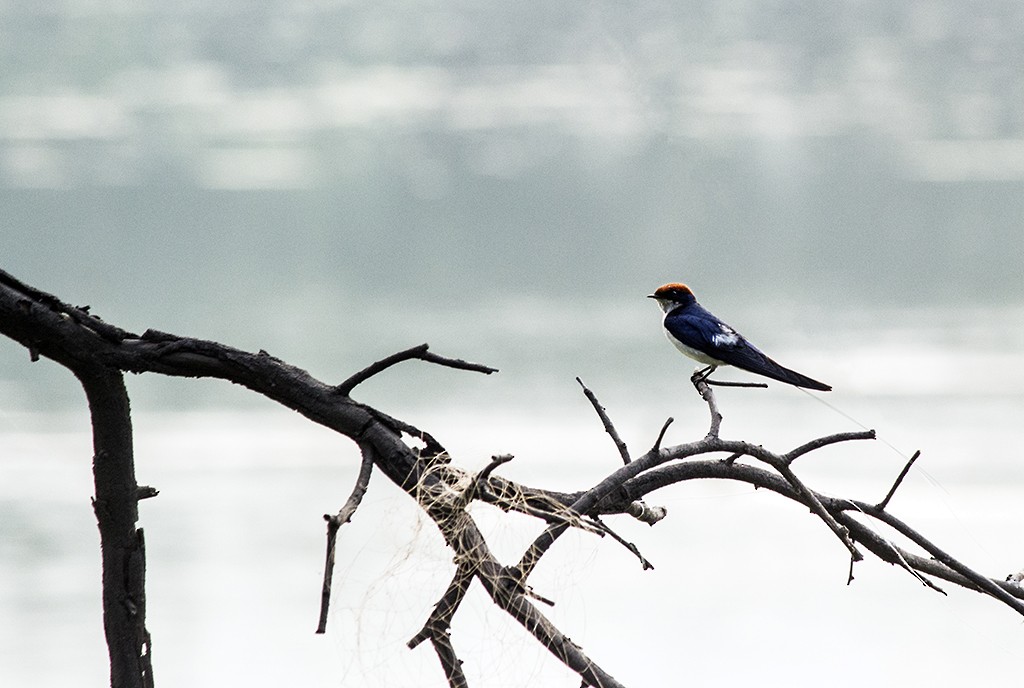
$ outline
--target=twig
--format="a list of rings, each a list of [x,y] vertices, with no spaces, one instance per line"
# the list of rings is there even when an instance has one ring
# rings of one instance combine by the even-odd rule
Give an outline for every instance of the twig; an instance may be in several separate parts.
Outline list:
[[[654,566],[644,557],[635,544],[626,540],[620,536],[603,522],[600,518],[594,516],[593,520],[600,525],[603,530],[637,557],[641,563],[644,570],[653,570]]]
[[[668,417],[662,427],[650,452],[659,452],[665,435],[669,427],[674,421],[674,417]]]
[[[321,598],[319,621],[316,634],[325,634],[329,608],[335,560],[336,543],[337,533],[341,526],[350,521],[358,507],[367,489],[374,462],[374,452],[370,445],[364,444],[360,446],[362,451],[362,461],[355,485],[348,499],[336,515],[325,514],[324,518],[327,523],[327,542],[325,566]]]
[[[618,434],[604,407],[599,402],[596,396],[582,381],[578,376],[576,380],[583,390],[585,395],[592,405],[601,420],[605,430],[609,435],[613,441],[621,457],[624,464],[629,464],[631,460],[627,446]]]
[[[498,372],[496,368],[441,356],[428,352],[429,345],[425,343],[420,345],[395,353],[376,362],[351,376],[334,388],[337,394],[348,396],[355,387],[362,382],[396,364],[411,359],[418,359],[444,366],[488,374]]]
[[[875,506],[880,511],[884,511],[889,502],[902,482],[905,478],[915,461],[919,458],[921,451],[917,450],[907,462],[899,474],[888,492],[882,501]]]
[[[790,464],[801,456],[815,450],[832,444],[854,440],[873,440],[877,438],[874,429],[863,431],[839,433],[815,439],[790,451],[782,456],[786,464]]]
[[[723,458],[723,463],[730,465],[740,458],[746,454],[742,451],[732,452],[732,454],[724,459]]]
[[[768,388],[768,384],[761,382],[722,381],[718,380],[705,379],[706,384],[714,386],[729,387],[756,388]]]

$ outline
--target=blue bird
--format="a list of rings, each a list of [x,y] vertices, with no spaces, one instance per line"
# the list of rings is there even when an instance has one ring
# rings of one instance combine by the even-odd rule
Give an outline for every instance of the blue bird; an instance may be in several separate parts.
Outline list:
[[[665,314],[663,323],[667,337],[683,354],[709,367],[694,373],[694,381],[705,379],[719,366],[728,365],[796,386],[822,391],[831,391],[831,387],[780,365],[757,348],[730,326],[722,321],[699,304],[690,288],[680,283],[669,283],[658,288],[649,298],[655,299]]]

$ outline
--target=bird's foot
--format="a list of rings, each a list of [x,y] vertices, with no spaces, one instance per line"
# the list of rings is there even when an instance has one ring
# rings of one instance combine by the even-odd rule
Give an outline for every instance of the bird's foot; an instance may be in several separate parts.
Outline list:
[[[695,387],[701,383],[707,381],[707,379],[717,368],[717,366],[709,365],[704,368],[696,370],[691,377],[691,382]]]

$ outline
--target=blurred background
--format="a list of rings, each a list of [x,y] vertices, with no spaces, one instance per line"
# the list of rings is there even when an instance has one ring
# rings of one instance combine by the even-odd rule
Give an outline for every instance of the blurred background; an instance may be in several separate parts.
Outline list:
[[[427,341],[436,352],[497,366],[503,372],[487,378],[410,362],[361,388],[362,398],[437,435],[468,469],[483,467],[492,453],[516,453],[505,474],[536,486],[582,490],[614,468],[617,456],[573,379],[578,375],[597,392],[632,448],[648,447],[666,415],[678,418],[668,439],[683,443],[706,433],[705,410],[687,385],[691,366],[663,340],[656,306],[643,297],[665,281],[687,281],[704,304],[784,363],[836,387],[817,398],[789,388],[721,392],[726,435],[785,450],[817,435],[874,426],[884,440],[806,458],[807,480],[844,496],[878,500],[914,448],[925,456],[891,507],[965,561],[998,578],[1024,566],[1018,525],[1024,513],[1024,466],[1018,454],[1024,391],[1024,4],[1006,1],[798,2],[480,3],[361,1],[159,3],[71,0],[0,3],[0,268],[131,331],[153,328],[269,352],[332,382],[393,351]],[[140,481],[163,491],[141,509],[150,549],[150,619],[158,684],[444,685],[429,649],[404,649],[448,581],[452,565],[436,532],[403,494],[380,478],[344,538],[352,546],[327,637],[314,637],[323,547],[320,516],[343,503],[359,462],[354,447],[251,394],[218,382],[131,377]],[[657,529],[620,524],[658,568],[645,573],[610,543],[568,538],[537,573],[560,604],[551,614],[626,685],[800,683],[780,654],[836,685],[996,682],[1020,667],[1024,635],[1013,613],[976,594],[936,595],[889,566],[867,564],[849,589],[842,547],[799,509],[740,486],[692,485],[651,497],[671,512]],[[0,684],[103,685],[107,680],[100,618],[97,539],[90,509],[88,421],[81,392],[67,372],[0,340]],[[477,599],[455,635],[474,686],[579,685],[502,616]],[[480,510],[497,549],[512,561],[539,527]]]

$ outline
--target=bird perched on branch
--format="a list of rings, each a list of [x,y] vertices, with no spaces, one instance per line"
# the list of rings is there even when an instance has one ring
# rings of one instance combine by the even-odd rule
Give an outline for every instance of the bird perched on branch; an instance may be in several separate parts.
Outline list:
[[[800,387],[822,391],[831,391],[830,386],[782,366],[762,352],[732,328],[700,305],[689,287],[680,283],[669,283],[658,288],[649,298],[655,299],[665,314],[663,322],[666,336],[682,353],[707,366],[694,374],[694,381],[698,382],[705,379],[720,366],[729,365],[776,380]]]

